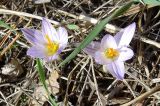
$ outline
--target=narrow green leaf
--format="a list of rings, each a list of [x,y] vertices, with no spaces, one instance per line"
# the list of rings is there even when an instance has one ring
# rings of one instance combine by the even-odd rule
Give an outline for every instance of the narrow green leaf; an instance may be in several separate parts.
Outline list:
[[[0,27],[5,27],[3,28],[9,29],[14,32],[15,35],[16,33],[16,31],[7,24],[1,20],[0,21]]]
[[[49,99],[51,102],[52,106],[57,106],[57,105],[54,99],[50,96],[49,91],[46,84],[45,79],[45,75],[42,63],[41,63],[40,59],[38,59],[36,60],[37,64],[37,68],[40,79],[40,80],[46,91],[49,97]]]
[[[76,49],[58,66],[62,66],[64,65],[72,59],[84,48],[99,34],[103,29],[108,22],[112,19],[120,15],[130,8],[131,4],[132,6],[133,1],[130,2],[126,4],[126,5],[122,7],[117,10],[111,15],[98,23],[88,35]]]
[[[48,90],[45,82],[45,75],[43,67],[41,62],[40,59],[35,60],[37,61],[37,69],[40,79],[40,80],[45,88],[46,89]]]
[[[157,6],[160,5],[160,0],[134,0],[135,2],[139,2],[149,5],[153,6]]]

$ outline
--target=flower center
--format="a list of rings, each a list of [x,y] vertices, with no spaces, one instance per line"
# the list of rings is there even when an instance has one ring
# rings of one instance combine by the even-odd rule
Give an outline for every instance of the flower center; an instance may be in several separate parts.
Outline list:
[[[119,52],[115,49],[111,48],[109,48],[105,50],[105,56],[110,59],[115,59],[118,55],[119,57]]]
[[[47,55],[50,56],[56,53],[59,48],[59,44],[55,42],[52,42],[48,35],[45,36],[47,40],[46,48],[47,50]]]

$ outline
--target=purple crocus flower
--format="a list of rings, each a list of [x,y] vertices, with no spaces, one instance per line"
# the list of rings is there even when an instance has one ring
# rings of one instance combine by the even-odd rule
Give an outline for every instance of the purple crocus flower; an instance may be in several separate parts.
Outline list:
[[[40,31],[35,29],[31,29],[25,28],[21,29],[25,37],[32,45],[32,47],[28,49],[27,54],[28,55],[34,58],[40,58],[45,60],[46,61],[51,61],[57,59],[58,56],[67,45],[68,41],[68,34],[65,28],[61,27],[60,26],[56,32],[56,29],[46,20],[48,19],[43,18],[42,23],[42,30]]]
[[[133,37],[135,31],[136,25],[137,24],[133,23],[132,24],[128,26],[116,34],[114,37],[108,34],[103,37],[101,41],[101,44],[100,42],[96,42],[94,41],[89,44],[84,50],[85,52],[95,58],[95,61],[100,64],[104,65],[105,69],[109,71],[113,76],[119,80],[123,80],[124,78],[125,69],[124,65],[124,61],[125,61],[132,58],[134,54],[132,50],[129,47],[128,49],[129,44],[131,41]]]

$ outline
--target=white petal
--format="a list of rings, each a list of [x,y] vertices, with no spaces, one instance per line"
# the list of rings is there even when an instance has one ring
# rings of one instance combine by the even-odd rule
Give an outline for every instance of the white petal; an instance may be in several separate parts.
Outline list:
[[[45,61],[50,62],[58,58],[58,55],[56,53],[55,55],[43,58]]]
[[[62,27],[59,27],[57,31],[57,32],[59,39],[59,43],[63,44],[67,44],[68,42],[68,34],[66,29]]]
[[[29,48],[27,52],[27,56],[28,55],[34,58],[45,58],[46,56],[46,55],[42,48],[36,47],[38,46],[34,46],[30,48]]]
[[[111,63],[112,61],[112,60],[105,57],[104,52],[98,51],[96,52],[95,53],[94,57],[96,62],[99,64],[105,65]]]
[[[134,53],[132,49],[126,47],[122,47],[120,50],[120,54],[118,58],[119,61],[125,61],[131,59],[133,57]]]
[[[121,30],[117,33],[116,34],[114,37],[117,44],[118,46],[119,44],[119,43],[124,32],[124,29]]]
[[[124,63],[121,61],[115,61],[111,63],[106,65],[106,69],[112,74],[112,76],[119,80],[123,80],[124,78],[125,70]]]
[[[107,48],[111,48],[116,49],[117,47],[116,41],[115,41],[114,37],[108,34],[104,36],[101,41],[101,50],[103,51],[107,49]]]
[[[93,41],[88,45],[86,45],[88,46],[84,48],[83,51],[89,55],[92,55],[90,56],[94,57],[95,53],[96,52],[100,49],[100,42]]]
[[[35,45],[39,43],[40,43],[44,44],[45,42],[45,40],[41,32],[38,30],[32,29],[24,28],[20,30],[23,32],[23,33],[25,37],[31,44]]]
[[[118,46],[119,47],[124,46],[128,46],[132,39],[134,35],[136,27],[136,25],[137,24],[133,23],[132,24],[128,26],[115,35],[114,37]]]
[[[47,34],[51,40],[51,41],[55,41],[58,42],[59,40],[59,38],[55,28],[52,26],[53,25],[46,20],[48,19],[43,18],[42,23],[42,33],[45,37]]]

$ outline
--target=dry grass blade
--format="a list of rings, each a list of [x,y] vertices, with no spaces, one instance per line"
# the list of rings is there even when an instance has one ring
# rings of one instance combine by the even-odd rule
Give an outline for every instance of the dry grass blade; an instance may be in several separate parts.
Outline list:
[[[140,101],[144,100],[144,99],[158,91],[160,91],[160,86],[157,86],[155,87],[143,94],[136,98],[125,104],[121,105],[122,106],[129,106],[135,103],[138,103]]]
[[[13,43],[17,42],[16,41],[20,36],[18,33],[14,39],[13,39],[11,43],[9,43],[9,45],[4,49],[3,50],[0,55],[0,58],[2,58],[2,57],[9,48],[10,50],[10,48],[13,44]]]
[[[27,51],[30,46],[20,30],[22,28],[28,28],[40,30],[42,17],[46,17],[56,28],[62,26],[66,28],[68,32],[68,44],[64,51],[60,54],[58,59],[52,62],[43,62],[47,65],[44,67],[46,80],[49,79],[50,87],[56,87],[56,90],[53,90],[51,96],[55,97],[56,101],[59,105],[66,105],[79,106],[83,105],[96,106],[106,106],[145,105],[143,106],[154,105],[159,106],[160,94],[159,96],[160,68],[160,49],[159,51],[160,45],[160,20],[159,22],[160,11],[158,6],[154,7],[153,5],[145,5],[141,3],[135,3],[123,14],[109,22],[99,34],[95,37],[94,41],[99,41],[107,34],[113,35],[133,22],[137,25],[135,35],[130,44],[130,48],[134,51],[134,57],[126,62],[126,73],[124,82],[115,79],[110,73],[103,70],[102,65],[97,64],[93,59],[82,51],[68,64],[63,67],[58,67],[61,62],[67,57],[88,34],[94,26],[96,24],[101,20],[109,16],[118,8],[126,4],[128,0],[84,0],[50,0],[49,3],[37,4],[36,1],[41,2],[41,0],[1,0],[0,5],[0,20],[4,20],[0,22],[0,54],[1,58],[0,63],[0,106],[34,106],[32,100],[36,101],[36,106],[44,105],[49,106],[48,97],[44,101],[37,98],[35,94],[42,89],[35,89],[39,86],[40,81],[36,71],[34,59],[26,55]],[[12,61],[13,59],[17,60],[22,70],[19,74],[15,61]],[[58,70],[58,73],[50,73],[54,70]],[[45,93],[41,92],[42,95],[46,97]]]

